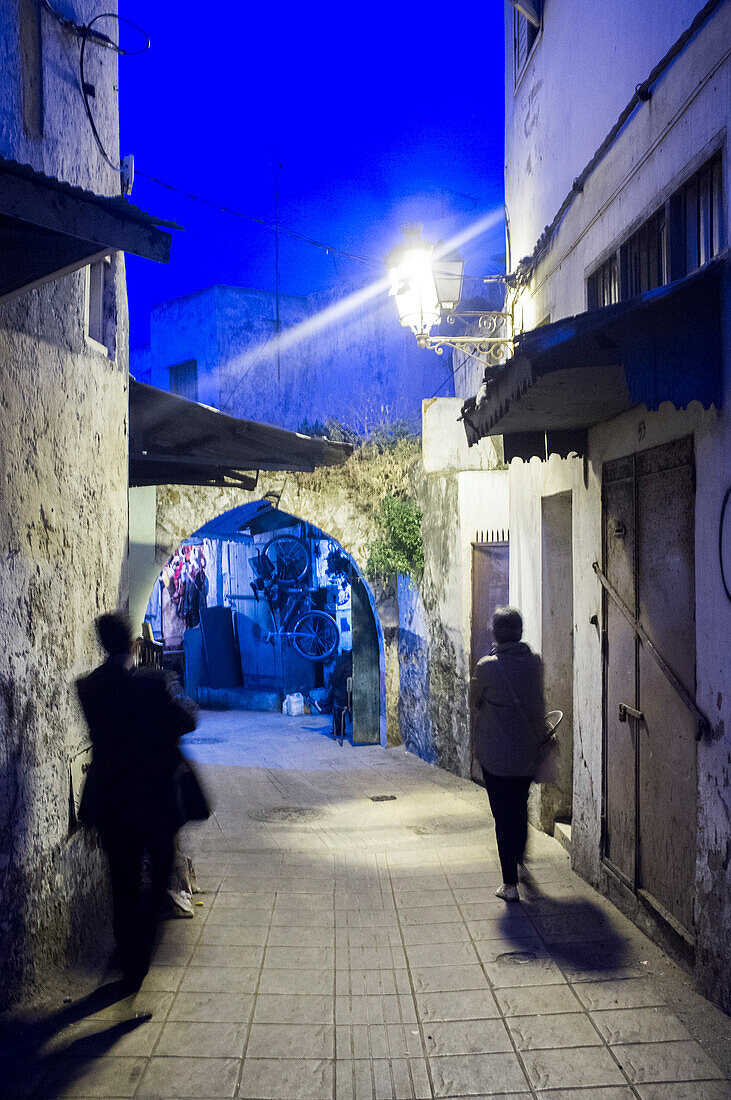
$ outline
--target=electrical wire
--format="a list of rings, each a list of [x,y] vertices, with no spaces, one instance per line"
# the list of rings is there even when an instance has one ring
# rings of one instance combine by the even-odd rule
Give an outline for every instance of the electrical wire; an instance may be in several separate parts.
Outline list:
[[[105,148],[95,122],[89,101],[89,86],[86,81],[84,65],[86,46],[89,41],[109,48],[120,54],[128,56],[135,56],[149,49],[151,44],[149,36],[136,24],[125,17],[109,13],[100,13],[91,19],[90,23],[77,27],[77,32],[81,40],[79,63],[80,84],[86,113],[95,141],[104,160],[115,172],[122,173],[122,166],[114,163],[109,156]],[[104,18],[116,19],[118,23],[125,23],[131,26],[142,34],[146,41],[144,46],[138,50],[132,51],[126,50],[110,39],[106,42],[100,41],[98,36],[100,32],[94,32],[93,28],[95,23]]]
[[[96,124],[89,99],[90,86],[86,80],[85,65],[87,42],[112,50],[120,55],[135,56],[144,52],[151,47],[150,36],[129,18],[110,12],[99,13],[86,24],[76,23],[57,10],[49,0],[42,0],[43,6],[67,31],[76,35],[81,41],[79,60],[79,79],[86,115],[96,144],[102,157],[112,170],[122,174],[122,165],[114,162],[107,152]],[[223,213],[246,220],[322,250],[327,254],[357,261],[379,271],[384,267],[384,262],[350,252],[327,244],[277,224],[272,223],[215,201],[184,190],[146,172],[137,170],[136,174],[170,191],[181,195],[189,200],[213,207]],[[102,32],[94,30],[94,24],[105,18],[115,19],[118,24],[126,24],[141,34],[145,40],[145,44],[137,50],[128,50]],[[497,281],[503,279],[501,275],[490,275],[487,280],[477,276],[464,275],[465,279],[477,281]]]
[[[139,170],[136,174],[188,199],[215,208],[224,213],[256,223],[275,232],[283,234],[293,239],[306,243],[330,253],[361,262],[380,270],[384,266],[382,262],[344,250],[306,236],[279,224],[275,224],[212,200],[184,190]]]

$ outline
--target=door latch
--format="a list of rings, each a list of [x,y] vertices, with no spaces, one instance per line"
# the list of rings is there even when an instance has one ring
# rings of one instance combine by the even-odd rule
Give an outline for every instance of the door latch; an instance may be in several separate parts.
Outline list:
[[[618,718],[620,722],[626,722],[628,717],[632,717],[639,722],[644,722],[644,715],[642,711],[636,709],[628,704],[620,703],[618,709]]]

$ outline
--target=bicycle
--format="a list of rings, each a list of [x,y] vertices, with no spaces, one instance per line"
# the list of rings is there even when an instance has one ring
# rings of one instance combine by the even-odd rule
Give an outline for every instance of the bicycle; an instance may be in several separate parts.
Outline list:
[[[299,655],[310,661],[325,661],[336,651],[339,639],[339,632],[335,618],[328,613],[312,607],[312,592],[302,583],[309,567],[309,551],[305,543],[293,536],[280,535],[270,540],[255,559],[258,578],[251,586],[257,601],[262,592],[267,602],[276,630],[263,634],[262,641],[273,644],[276,637],[289,641]]]

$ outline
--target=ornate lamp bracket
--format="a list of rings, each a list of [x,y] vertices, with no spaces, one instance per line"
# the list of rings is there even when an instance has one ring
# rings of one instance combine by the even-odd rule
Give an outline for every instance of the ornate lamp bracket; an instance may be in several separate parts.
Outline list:
[[[437,355],[442,355],[446,346],[459,350],[481,362],[486,366],[500,366],[513,356],[513,330],[511,314],[502,312],[466,312],[446,314],[443,319],[450,325],[454,325],[457,320],[466,320],[470,326],[478,330],[472,334],[461,336],[440,335],[436,336],[423,335],[417,336],[417,344],[423,348],[431,348]]]

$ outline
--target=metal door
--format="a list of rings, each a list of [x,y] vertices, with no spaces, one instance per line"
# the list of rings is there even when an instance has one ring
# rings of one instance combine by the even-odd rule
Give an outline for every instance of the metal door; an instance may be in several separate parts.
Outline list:
[[[380,743],[380,714],[381,708],[379,646],[378,634],[373,611],[362,581],[357,577],[352,580],[353,684],[352,704],[353,708],[353,743]]]
[[[692,939],[696,836],[696,724],[672,685],[613,600],[605,595],[604,858],[620,877],[688,939]],[[606,577],[690,695],[695,695],[694,465],[692,437],[606,464],[604,471],[604,558]],[[620,722],[620,704],[635,711]]]
[[[492,614],[496,607],[507,605],[509,597],[508,579],[509,557],[509,545],[507,541],[474,543],[472,549],[471,667],[471,674],[480,658],[490,653],[494,640],[490,624]],[[477,782],[483,782],[480,766],[471,756],[471,778]]]

